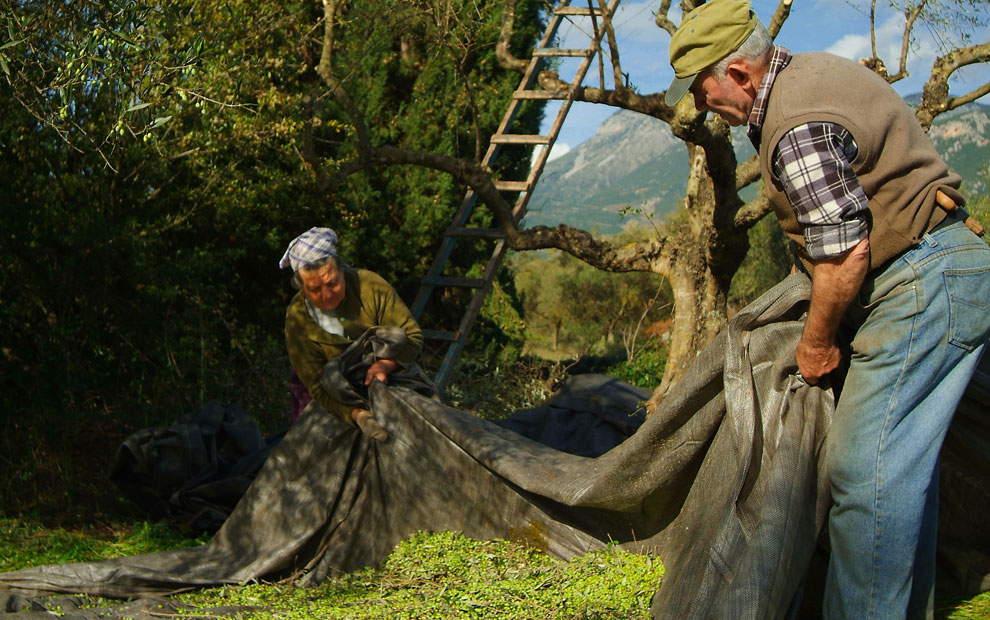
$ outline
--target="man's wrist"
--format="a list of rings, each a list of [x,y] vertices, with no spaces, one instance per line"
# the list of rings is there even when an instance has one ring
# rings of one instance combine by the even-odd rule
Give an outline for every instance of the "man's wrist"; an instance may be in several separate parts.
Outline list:
[[[802,334],[799,344],[806,348],[815,349],[827,349],[833,347],[835,342],[834,336],[814,333],[806,329]]]

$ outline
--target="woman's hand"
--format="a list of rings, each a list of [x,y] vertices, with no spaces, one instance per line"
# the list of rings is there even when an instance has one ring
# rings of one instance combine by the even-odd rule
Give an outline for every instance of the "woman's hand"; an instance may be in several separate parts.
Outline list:
[[[373,416],[370,411],[359,408],[354,408],[351,413],[351,417],[364,435],[379,442],[386,442],[389,436],[387,431],[378,422]]]
[[[388,383],[387,376],[399,369],[399,364],[395,361],[391,359],[380,359],[371,364],[366,374],[365,383],[366,386],[370,385],[372,381],[376,379],[386,384]]]

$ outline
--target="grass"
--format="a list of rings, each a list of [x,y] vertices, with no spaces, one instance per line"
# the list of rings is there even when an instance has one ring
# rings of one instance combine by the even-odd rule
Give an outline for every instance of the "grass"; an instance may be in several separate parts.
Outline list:
[[[0,516],[0,572],[38,565],[99,560],[198,545],[206,542],[207,536],[192,537],[165,524],[141,522],[95,525],[71,529],[44,526],[38,519],[30,517],[7,518]]]
[[[934,617],[938,619],[965,620],[985,620],[990,618],[990,591],[974,597],[966,599],[955,597],[942,597],[936,599]]]

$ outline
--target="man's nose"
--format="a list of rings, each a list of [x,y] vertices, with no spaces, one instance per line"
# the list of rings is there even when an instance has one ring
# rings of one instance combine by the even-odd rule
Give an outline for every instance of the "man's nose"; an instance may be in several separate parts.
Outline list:
[[[704,95],[692,93],[694,99],[694,103],[696,108],[699,112],[707,110],[705,103],[705,99]]]

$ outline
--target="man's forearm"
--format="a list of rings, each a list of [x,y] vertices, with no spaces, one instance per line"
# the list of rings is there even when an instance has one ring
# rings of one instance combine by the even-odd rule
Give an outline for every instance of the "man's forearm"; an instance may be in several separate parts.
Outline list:
[[[816,262],[813,277],[811,304],[803,332],[796,353],[799,370],[809,383],[815,383],[839,365],[840,358],[835,338],[840,323],[848,307],[858,294],[869,268],[869,242],[864,239],[851,250],[838,258]]]

